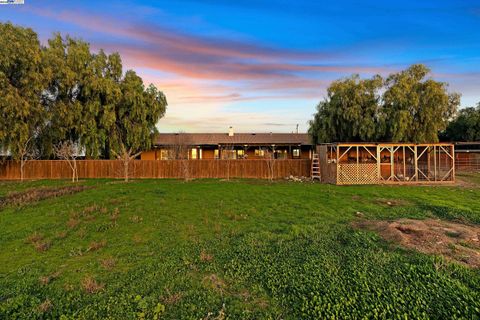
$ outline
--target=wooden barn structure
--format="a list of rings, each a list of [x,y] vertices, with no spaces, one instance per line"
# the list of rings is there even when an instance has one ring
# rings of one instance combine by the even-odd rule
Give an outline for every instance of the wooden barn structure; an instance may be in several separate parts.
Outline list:
[[[340,185],[357,184],[434,184],[453,183],[455,179],[455,152],[453,144],[443,143],[419,144],[393,143],[332,143],[317,146],[321,178],[322,182]]]

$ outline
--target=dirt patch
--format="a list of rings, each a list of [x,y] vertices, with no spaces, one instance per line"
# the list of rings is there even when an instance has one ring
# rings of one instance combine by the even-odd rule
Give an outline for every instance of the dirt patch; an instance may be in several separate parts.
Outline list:
[[[183,296],[184,295],[180,292],[174,293],[172,294],[168,288],[167,290],[167,295],[161,298],[162,302],[167,305],[170,305],[178,303],[182,298]]]
[[[225,281],[216,275],[215,274],[211,274],[211,275],[204,277],[203,282],[205,286],[221,293],[225,292],[227,286],[226,285]]]
[[[386,240],[399,244],[404,247],[417,250],[423,253],[430,254],[441,255],[448,259],[471,267],[480,268],[480,226],[476,225],[470,225],[434,219],[419,220],[409,219],[401,219],[394,221],[371,221],[365,220],[354,223],[354,227],[374,231],[380,235]]]
[[[95,279],[89,276],[87,276],[82,280],[81,285],[85,292],[90,293],[88,294],[93,294],[104,290],[105,285],[96,281]]]
[[[375,202],[380,205],[393,207],[396,206],[404,206],[409,204],[409,202],[405,200],[401,199],[389,199],[378,198]]]
[[[9,205],[20,206],[50,198],[77,193],[87,189],[92,188],[85,186],[79,185],[77,186],[68,186],[53,188],[39,188],[26,190],[26,191],[10,193],[6,196],[0,198],[0,208]]]
[[[480,171],[476,172],[475,171],[473,172],[465,172],[457,173],[456,176],[456,181],[455,185],[459,187],[474,189],[480,188],[480,174],[479,176]]]

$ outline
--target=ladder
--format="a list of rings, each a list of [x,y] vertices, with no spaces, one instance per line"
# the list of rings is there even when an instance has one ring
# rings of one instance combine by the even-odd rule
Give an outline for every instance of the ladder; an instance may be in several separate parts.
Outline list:
[[[318,179],[319,181],[321,180],[320,165],[319,161],[319,157],[318,153],[313,153],[313,155],[311,165],[311,179],[313,180]]]

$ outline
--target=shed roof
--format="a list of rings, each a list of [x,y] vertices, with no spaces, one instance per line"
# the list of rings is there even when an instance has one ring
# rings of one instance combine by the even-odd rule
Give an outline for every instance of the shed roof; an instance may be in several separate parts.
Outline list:
[[[358,146],[360,147],[364,146],[364,147],[387,146],[419,146],[423,147],[430,146],[451,146],[454,144],[449,142],[429,143],[407,143],[399,142],[401,143],[389,142],[334,142],[332,143],[320,143],[320,145],[331,145],[345,147],[350,147],[350,146],[354,147]]]
[[[232,137],[227,133],[159,133],[155,139],[155,145],[159,146],[164,145],[175,145],[181,143],[195,145],[212,145],[227,144],[242,145],[246,144],[255,145],[270,145],[274,144],[279,145],[312,145],[312,143],[309,135],[305,133],[235,133]]]

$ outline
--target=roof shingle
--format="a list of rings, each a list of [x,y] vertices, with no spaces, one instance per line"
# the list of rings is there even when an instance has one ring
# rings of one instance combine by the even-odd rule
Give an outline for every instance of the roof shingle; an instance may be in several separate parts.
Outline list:
[[[229,136],[228,133],[159,133],[155,139],[155,145],[159,146],[164,145],[189,144],[192,145],[208,145],[231,144],[240,145],[244,144],[265,145],[277,144],[278,145],[298,144],[305,145],[312,145],[309,135],[304,133],[236,133],[232,136]]]

